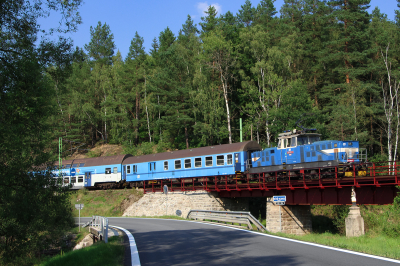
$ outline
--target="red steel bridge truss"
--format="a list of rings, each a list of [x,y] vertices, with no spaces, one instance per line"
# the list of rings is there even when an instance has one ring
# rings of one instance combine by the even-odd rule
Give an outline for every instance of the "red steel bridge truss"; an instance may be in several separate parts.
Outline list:
[[[335,167],[312,169],[307,169],[292,171],[280,171],[252,174],[222,175],[209,177],[181,178],[148,181],[144,181],[143,187],[145,193],[162,192],[165,185],[167,185],[169,190],[175,192],[194,191],[201,190],[211,192],[217,192],[220,197],[270,197],[274,195],[286,195],[287,200],[286,205],[351,204],[351,188],[354,187],[356,192],[357,204],[364,204],[368,205],[377,204],[391,204],[399,191],[396,187],[400,185],[400,166],[399,162],[386,162],[384,163],[372,163],[353,165],[351,169],[343,173],[341,166]]]

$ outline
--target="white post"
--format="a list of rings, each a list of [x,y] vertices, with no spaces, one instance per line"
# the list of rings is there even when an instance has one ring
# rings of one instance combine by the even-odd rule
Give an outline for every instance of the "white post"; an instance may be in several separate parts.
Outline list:
[[[80,220],[80,207],[79,209],[79,226],[78,224],[79,228],[79,233],[80,231],[80,223],[81,225]]]
[[[280,220],[279,218],[280,224],[280,232],[282,232],[281,216],[281,205],[279,205],[279,214]]]

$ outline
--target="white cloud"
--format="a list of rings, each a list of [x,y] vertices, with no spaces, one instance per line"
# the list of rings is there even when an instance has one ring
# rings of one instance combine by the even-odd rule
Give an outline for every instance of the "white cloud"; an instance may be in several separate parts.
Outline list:
[[[218,15],[220,15],[222,11],[222,6],[220,4],[216,3],[210,4],[210,5],[206,2],[201,2],[197,3],[197,8],[201,16],[204,16],[206,11],[207,11],[209,6],[213,6],[216,10],[218,13]]]

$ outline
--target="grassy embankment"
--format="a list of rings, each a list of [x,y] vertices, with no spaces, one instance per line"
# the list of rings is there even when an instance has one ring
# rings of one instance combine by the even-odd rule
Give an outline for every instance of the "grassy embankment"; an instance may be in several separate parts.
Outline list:
[[[40,264],[42,266],[53,266],[86,265],[88,266],[91,265],[95,266],[100,265],[107,265],[114,266],[123,265],[123,261],[125,249],[122,237],[110,237],[107,244],[103,242],[98,242],[88,247],[78,250],[69,252],[55,256],[47,260]]]
[[[71,191],[71,204],[73,208],[75,204],[84,204],[84,208],[80,211],[81,217],[89,217],[95,215],[103,216],[108,217],[115,217],[122,216],[123,212],[132,204],[138,200],[143,196],[143,192],[141,190],[131,189],[109,190],[88,191],[88,190],[83,189],[76,191]],[[74,216],[78,218],[78,210],[74,209]]]

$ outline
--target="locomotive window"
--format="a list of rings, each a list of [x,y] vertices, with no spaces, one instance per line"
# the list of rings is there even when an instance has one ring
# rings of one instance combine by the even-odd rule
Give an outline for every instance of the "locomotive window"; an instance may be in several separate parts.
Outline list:
[[[78,183],[83,183],[83,176],[78,176]]]
[[[195,166],[196,168],[201,167],[202,167],[202,158],[195,158]]]
[[[113,173],[116,174],[118,173],[118,168],[116,167],[113,168]]]
[[[296,137],[292,137],[291,140],[291,145],[292,147],[296,147],[297,145]]]
[[[185,168],[191,168],[191,159],[185,159]]]
[[[168,170],[168,161],[164,161],[164,170]]]
[[[218,155],[217,158],[217,165],[224,165],[224,155]]]
[[[286,141],[287,147],[291,147],[291,139],[286,139]]]
[[[232,165],[233,161],[232,163],[232,154],[228,154],[227,157],[227,165]]]
[[[277,148],[278,147],[279,148],[283,148],[281,147],[282,143],[282,140],[280,139],[279,139]]]
[[[79,167],[84,167],[85,163],[81,163],[80,162]]]
[[[105,168],[105,174],[111,174],[111,168]]]
[[[126,169],[127,169],[127,174],[130,174],[131,172],[131,167],[129,164]]]
[[[302,137],[297,137],[297,145],[303,145],[308,144],[308,137],[306,136],[300,136]]]
[[[175,169],[181,169],[181,160],[175,160]]]
[[[206,166],[212,166],[213,165],[212,156],[208,156],[210,157],[205,157],[205,162]]]
[[[320,141],[320,137],[318,136],[309,136],[309,144],[311,144],[315,142]]]
[[[71,177],[71,182],[72,184],[76,183],[76,177]]]

